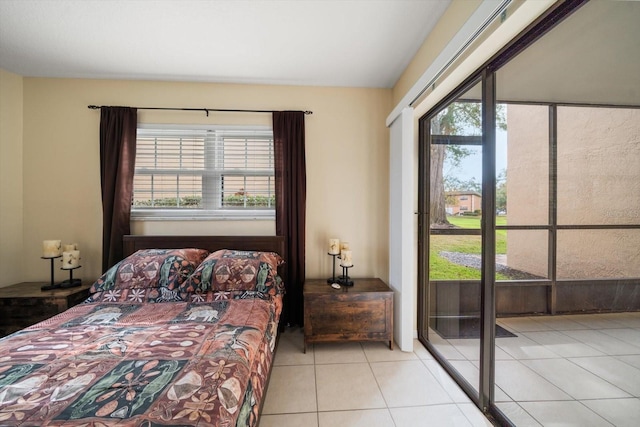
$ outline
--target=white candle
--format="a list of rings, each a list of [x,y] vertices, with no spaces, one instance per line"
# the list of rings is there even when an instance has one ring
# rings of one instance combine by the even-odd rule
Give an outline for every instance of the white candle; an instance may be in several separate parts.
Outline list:
[[[44,240],[43,243],[43,257],[47,258],[51,258],[60,256],[61,240]]]
[[[333,239],[329,239],[329,254],[334,255],[338,255],[340,252],[340,241],[339,239],[331,238]]]
[[[71,269],[79,267],[80,253],[78,250],[74,250],[70,251],[66,251],[62,253],[62,269]]]
[[[341,251],[346,250],[350,250],[350,247],[349,242],[341,242],[340,248],[341,246]]]
[[[77,243],[73,243],[71,244],[67,244],[63,245],[63,252],[68,252],[73,251],[78,249],[78,245]]]
[[[341,266],[349,267],[353,265],[352,258],[352,251],[350,250],[346,250],[341,252]]]

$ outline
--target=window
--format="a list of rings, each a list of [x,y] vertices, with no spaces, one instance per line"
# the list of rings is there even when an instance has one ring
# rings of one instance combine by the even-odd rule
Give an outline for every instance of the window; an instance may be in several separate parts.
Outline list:
[[[272,130],[264,128],[214,127],[143,125],[137,130],[137,144],[132,213],[133,219],[186,218],[274,218],[275,212],[274,158]]]

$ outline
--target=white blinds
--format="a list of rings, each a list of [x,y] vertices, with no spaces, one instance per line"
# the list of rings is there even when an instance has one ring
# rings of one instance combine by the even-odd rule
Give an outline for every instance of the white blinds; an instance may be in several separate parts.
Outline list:
[[[259,129],[196,129],[138,128],[133,207],[134,211],[151,209],[174,210],[180,209],[209,211],[218,210],[242,210],[273,209],[275,204],[274,187],[274,163],[272,130]]]

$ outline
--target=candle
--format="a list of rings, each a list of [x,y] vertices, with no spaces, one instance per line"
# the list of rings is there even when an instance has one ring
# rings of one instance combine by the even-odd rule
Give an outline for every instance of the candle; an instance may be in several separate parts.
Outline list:
[[[348,267],[352,266],[353,265],[352,258],[352,251],[350,250],[346,250],[341,252],[341,266]]]
[[[61,240],[44,240],[43,243],[43,258],[51,258],[60,256]]]
[[[71,244],[67,244],[63,245],[63,252],[68,252],[73,251],[78,249],[78,245],[77,243],[73,243]]]
[[[70,251],[64,251],[62,254],[62,269],[71,269],[79,267],[80,253],[78,250],[74,250]]]
[[[329,239],[329,254],[334,255],[338,255],[340,252],[340,241],[339,239],[331,238],[333,239]]]
[[[350,247],[349,242],[341,242],[340,248],[341,246],[341,251],[346,250],[350,250]]]

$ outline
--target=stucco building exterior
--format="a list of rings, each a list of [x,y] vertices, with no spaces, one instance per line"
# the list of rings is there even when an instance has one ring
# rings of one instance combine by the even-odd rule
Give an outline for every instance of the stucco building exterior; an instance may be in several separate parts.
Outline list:
[[[640,113],[639,109],[557,106],[557,113],[557,271],[557,279],[604,279],[640,277],[640,231],[636,229],[597,229],[593,226],[640,224]],[[554,213],[550,208],[549,195],[555,185],[550,180],[549,107],[545,105],[508,105],[507,118],[508,151],[507,160],[507,175],[508,225],[551,225]],[[509,230],[507,238],[507,259],[510,267],[548,278],[549,230]],[[578,226],[568,230],[565,226]]]

